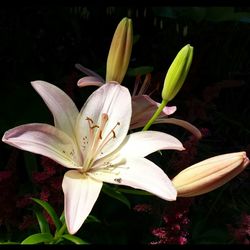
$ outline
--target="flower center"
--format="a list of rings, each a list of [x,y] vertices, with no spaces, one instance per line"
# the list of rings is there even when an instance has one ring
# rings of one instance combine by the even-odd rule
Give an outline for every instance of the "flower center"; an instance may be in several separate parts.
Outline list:
[[[99,154],[103,154],[102,149],[111,141],[116,138],[116,135],[115,130],[120,124],[120,122],[117,122],[115,126],[105,135],[104,134],[104,130],[107,124],[109,117],[108,119],[108,114],[104,113],[101,116],[101,120],[99,125],[94,123],[94,122],[91,118],[87,117],[86,120],[88,123],[89,130],[88,137],[86,135],[83,139],[83,143],[84,155],[84,162],[82,171],[85,172],[89,170],[92,166],[94,162],[97,158]]]

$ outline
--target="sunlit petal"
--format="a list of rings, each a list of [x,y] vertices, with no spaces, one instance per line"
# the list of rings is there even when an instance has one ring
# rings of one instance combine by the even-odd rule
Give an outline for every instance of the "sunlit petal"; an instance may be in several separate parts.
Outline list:
[[[54,118],[55,127],[56,127],[61,130],[68,134],[70,137],[75,138],[74,130],[74,126],[79,112],[76,106],[69,96],[56,86],[44,81],[33,81],[31,83],[34,88],[39,94],[43,99],[52,113]]]
[[[103,171],[101,169],[96,172],[89,173],[92,177],[98,180],[114,184],[129,186],[138,189],[144,190],[149,192],[165,200],[171,201],[176,199],[177,192],[172,183],[164,171],[152,162],[147,159],[143,158],[138,158],[134,157],[125,160],[115,171],[111,172]]]
[[[67,227],[70,234],[73,234],[77,232],[91,211],[98,197],[102,187],[102,182],[93,179],[74,170],[69,170],[71,171],[66,172],[64,176],[62,186],[64,194],[64,202],[65,218]]]
[[[89,124],[86,119],[89,118],[93,121],[93,125],[101,126],[102,120],[102,114],[108,114],[108,120],[102,132],[102,138],[106,138],[109,133],[109,137],[113,137],[110,143],[107,143],[103,149],[102,157],[106,155],[119,146],[126,136],[129,128],[132,110],[131,109],[131,97],[128,89],[118,84],[109,83],[104,85],[95,91],[88,99],[82,109],[78,120],[76,129],[79,134],[78,135],[79,144],[81,145],[83,137],[89,137],[90,131]]]
[[[192,133],[196,138],[200,139],[202,136],[200,130],[190,123],[184,120],[173,118],[157,118],[155,122],[154,122],[155,124],[160,123],[165,123],[177,125],[184,128]]]
[[[149,97],[150,96],[144,95],[139,95],[141,96],[136,96],[132,97],[132,116],[130,128],[133,129],[145,126],[145,125],[153,115],[159,106],[160,104]],[[176,106],[170,106],[172,107],[165,106],[159,117],[162,117],[173,114],[176,110]]]
[[[78,80],[77,84],[79,87],[94,86],[100,87],[101,86],[105,83],[101,81],[100,80],[100,79],[93,76],[87,76],[85,77],[84,77]]]
[[[180,150],[184,150],[184,148],[181,142],[176,138],[168,134],[162,132],[154,131],[139,131],[141,132],[136,132],[131,134],[127,136],[124,142],[120,147],[118,150],[120,155],[125,157],[129,157],[133,156],[138,157],[144,157],[156,151],[165,149],[165,150],[169,149]]]
[[[56,128],[50,125],[45,124],[33,123],[19,126],[9,130],[5,133],[2,139],[4,142],[20,149],[43,155],[52,159],[62,165],[66,167],[73,168],[78,168],[77,162],[81,163],[76,152],[76,146],[73,141],[68,135]]]
[[[100,75],[93,71],[85,67],[80,64],[75,64],[75,67],[79,70],[84,73],[88,76],[92,76],[99,80],[99,82],[104,82],[104,80]]]

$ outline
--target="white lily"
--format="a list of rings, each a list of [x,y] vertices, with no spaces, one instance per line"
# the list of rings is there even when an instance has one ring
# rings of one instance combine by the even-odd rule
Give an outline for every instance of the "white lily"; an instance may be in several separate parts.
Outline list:
[[[127,134],[129,128],[132,110],[131,105],[131,98],[128,89],[118,84],[105,84],[93,93],[79,112],[72,100],[59,88],[49,83],[42,81],[35,81],[31,84],[44,100],[54,117],[55,126],[39,123],[35,123],[18,126],[6,132],[1,140],[18,148],[49,157],[65,167],[73,169],[65,173],[62,185],[65,199],[64,204],[66,223],[69,233],[73,234],[77,232],[91,211],[98,197],[104,182],[133,187],[147,191],[165,200],[175,200],[177,195],[176,190],[167,175],[156,165],[144,157],[153,152],[164,149],[173,149],[180,150],[184,149],[180,141],[172,136],[161,132],[151,131],[138,132],[128,135]]]
[[[140,79],[136,79],[135,88],[133,92],[132,99],[132,116],[130,125],[130,129],[135,129],[140,128],[145,126],[160,105],[161,104],[153,100],[150,96],[145,94],[147,87],[150,83],[150,77],[146,75],[145,79],[138,93],[136,93],[137,89],[140,84]],[[198,128],[193,125],[185,120],[167,117],[172,114],[177,110],[177,106],[165,106],[158,118],[154,122],[154,124],[163,123],[173,124],[184,128],[192,133],[196,138],[201,139],[202,135]],[[100,75],[89,69],[79,64],[75,64],[76,68],[88,75],[78,80],[77,84],[79,87],[94,86],[100,87],[104,85],[105,83],[104,79]],[[111,81],[107,83],[114,83],[119,84],[119,82]]]

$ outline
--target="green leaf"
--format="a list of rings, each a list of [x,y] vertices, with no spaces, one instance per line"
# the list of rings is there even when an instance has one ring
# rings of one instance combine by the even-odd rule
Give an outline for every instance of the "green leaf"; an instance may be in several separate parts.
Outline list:
[[[131,206],[129,200],[120,192],[106,184],[104,184],[102,190],[104,193],[111,197],[116,199],[120,201],[130,208],[131,208]]]
[[[87,223],[96,222],[101,223],[101,221],[99,219],[92,215],[89,215],[85,221],[85,223]]]
[[[133,38],[133,45],[138,42],[139,38],[140,40],[140,35],[138,34],[136,35],[134,35]]]
[[[60,220],[55,211],[49,203],[41,200],[40,199],[32,198],[33,202],[34,201],[45,209],[51,217],[56,227],[56,230],[59,230],[61,226],[62,225]]]
[[[41,210],[36,207],[33,208],[33,209],[35,213],[36,217],[38,221],[41,233],[50,233],[50,230],[49,225]]]
[[[64,211],[63,211],[60,217],[60,220],[63,225],[65,222],[65,218]]]
[[[155,7],[153,8],[152,8],[154,15],[157,16],[163,17],[176,18],[176,13],[174,11],[172,7]]]
[[[118,191],[122,193],[125,193],[137,195],[153,195],[150,193],[142,190],[132,189],[127,189],[121,188],[117,188],[117,192]]]
[[[76,236],[68,234],[66,234],[62,235],[63,238],[76,244],[89,244],[89,243]]]
[[[53,240],[53,236],[49,233],[39,233],[31,235],[22,241],[21,244],[34,244],[45,243],[49,242]]]
[[[5,245],[16,245],[21,243],[17,242],[8,241],[6,242],[0,242],[1,246],[2,244]]]
[[[129,68],[127,74],[130,76],[147,75],[145,74],[152,72],[154,68],[151,66],[140,66],[142,67],[133,68]]]

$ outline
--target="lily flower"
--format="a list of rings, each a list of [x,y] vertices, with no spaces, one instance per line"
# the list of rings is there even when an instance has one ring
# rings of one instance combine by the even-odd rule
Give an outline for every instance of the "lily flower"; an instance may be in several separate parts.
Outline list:
[[[181,171],[178,175],[174,177],[172,181],[178,192],[178,197],[190,197],[200,195],[211,191],[223,185],[232,179],[236,176],[243,171],[250,162],[244,151],[240,152],[224,154],[209,158],[193,165]]]
[[[131,96],[127,88],[117,84],[105,84],[92,93],[79,112],[75,104],[64,92],[54,85],[43,81],[33,81],[32,85],[47,105],[53,115],[55,126],[41,123],[34,123],[22,125],[9,130],[3,136],[2,141],[17,148],[43,155],[52,159],[70,170],[65,173],[62,184],[64,195],[64,207],[66,223],[69,233],[73,234],[77,232],[91,211],[98,197],[104,182],[131,187],[147,191],[165,200],[171,201],[176,199],[177,192],[171,181],[162,169],[144,157],[149,154],[159,150],[167,149],[184,150],[180,141],[174,137],[165,133],[153,131],[138,132],[127,135],[132,112],[131,103]]]
[[[153,115],[159,106],[160,104],[152,99],[150,96],[145,94],[147,88],[151,81],[151,77],[150,74],[147,74],[142,84],[140,77],[136,77],[135,85],[132,97],[132,116],[131,120],[130,129],[134,129],[144,127],[145,125]],[[200,139],[202,136],[200,130],[190,123],[184,120],[175,118],[169,118],[168,116],[172,114],[177,110],[177,106],[165,106],[158,118],[154,122],[154,124],[163,123],[173,124],[184,128],[193,134],[196,138]],[[100,87],[105,84],[104,79],[99,75],[93,71],[79,64],[74,65],[82,72],[88,75],[78,80],[77,84],[79,87],[94,86]],[[115,83],[113,80],[111,83]],[[141,87],[138,86],[141,84]]]

